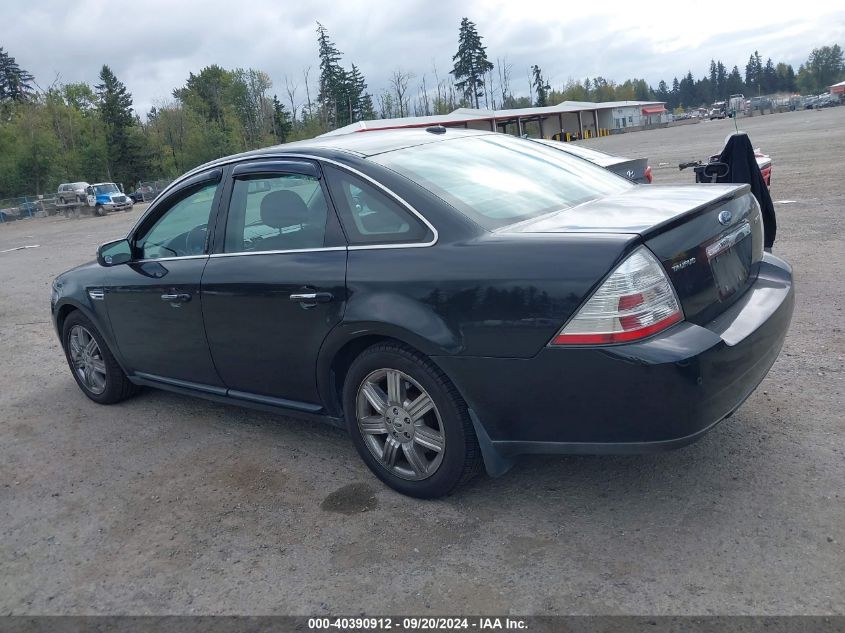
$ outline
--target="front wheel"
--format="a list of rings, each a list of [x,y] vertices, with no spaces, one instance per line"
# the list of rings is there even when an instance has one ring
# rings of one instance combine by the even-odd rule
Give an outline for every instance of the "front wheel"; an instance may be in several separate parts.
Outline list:
[[[402,346],[394,344],[379,344],[364,351],[352,364],[344,382],[343,403],[349,431],[360,456],[377,477],[394,489],[406,495],[422,498],[433,498],[445,495],[476,474],[481,466],[480,450],[466,404],[448,377],[427,358]]]
[[[101,217],[106,215],[106,212],[103,206],[99,204],[95,206],[94,212],[96,216]]]
[[[130,382],[117,362],[114,358],[96,327],[80,311],[75,311],[67,317],[62,330],[62,343],[71,372],[79,387],[88,398],[100,404],[113,404],[125,399],[137,392],[137,387]]]

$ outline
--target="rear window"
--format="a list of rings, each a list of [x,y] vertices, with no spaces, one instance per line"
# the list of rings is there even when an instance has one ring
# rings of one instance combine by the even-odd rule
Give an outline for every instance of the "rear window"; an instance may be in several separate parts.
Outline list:
[[[597,166],[541,144],[501,134],[458,138],[396,150],[373,156],[371,160],[398,172],[431,191],[482,226],[491,230],[556,211],[564,210],[598,198],[623,192],[635,185]]]

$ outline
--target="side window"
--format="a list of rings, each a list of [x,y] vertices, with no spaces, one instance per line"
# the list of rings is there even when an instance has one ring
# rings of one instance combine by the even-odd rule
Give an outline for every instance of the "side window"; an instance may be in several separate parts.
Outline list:
[[[206,182],[176,194],[174,198],[163,202],[167,209],[141,237],[136,237],[135,248],[142,259],[153,259],[204,254],[206,248],[207,228],[219,182]]]
[[[227,220],[224,251],[228,253],[307,249],[324,247],[328,208],[319,179],[312,176],[287,173],[238,177],[234,182]]]
[[[432,238],[431,230],[413,214],[392,198],[365,180],[342,170],[332,168],[327,170],[329,177],[329,185],[333,200],[337,206],[340,213],[340,218],[350,245],[369,245],[424,242]]]

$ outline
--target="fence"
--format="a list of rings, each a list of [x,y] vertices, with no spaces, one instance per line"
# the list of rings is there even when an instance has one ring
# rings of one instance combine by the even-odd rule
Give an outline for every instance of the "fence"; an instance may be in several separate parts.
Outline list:
[[[56,197],[53,195],[33,196],[0,199],[0,223],[2,223],[26,218],[45,217],[49,215],[53,215],[57,212],[56,205]]]
[[[56,206],[58,201],[56,194],[43,194],[0,199],[0,224],[18,220],[52,216],[65,211]],[[135,191],[131,192],[134,202],[151,202],[172,181],[168,180],[151,181],[139,182]]]

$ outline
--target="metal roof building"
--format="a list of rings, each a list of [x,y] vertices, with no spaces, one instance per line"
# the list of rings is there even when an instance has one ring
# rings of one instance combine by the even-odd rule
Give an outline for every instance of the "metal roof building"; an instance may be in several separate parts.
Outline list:
[[[327,133],[333,135],[372,130],[423,127],[438,125],[505,132],[544,138],[556,138],[562,140],[569,138],[588,138],[630,129],[641,129],[667,123],[670,119],[664,102],[642,101],[584,102],[566,101],[552,106],[499,110],[459,108],[449,114],[364,121],[354,123]]]

